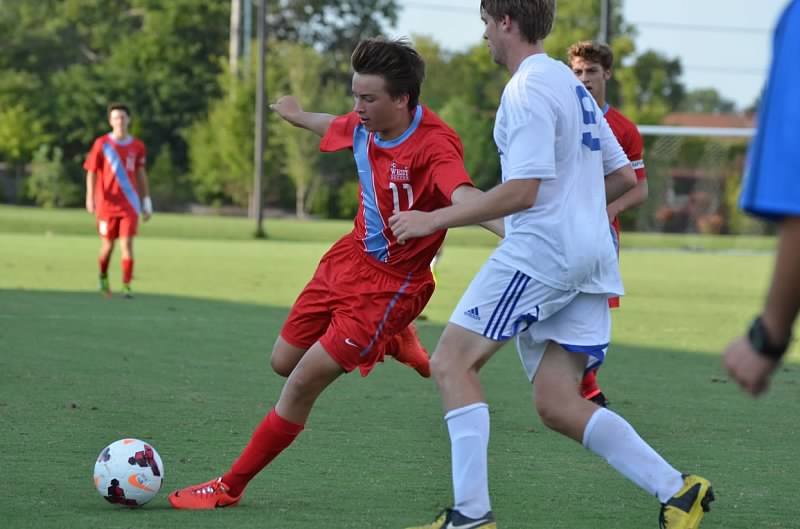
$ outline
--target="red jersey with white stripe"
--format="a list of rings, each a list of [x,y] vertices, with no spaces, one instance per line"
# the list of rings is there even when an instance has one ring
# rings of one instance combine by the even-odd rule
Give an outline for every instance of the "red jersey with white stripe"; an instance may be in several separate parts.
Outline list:
[[[634,123],[613,107],[606,105],[605,112],[605,117],[613,133],[629,160],[636,174],[637,181],[641,181],[646,179],[645,165],[643,159],[643,141],[637,127]],[[619,239],[620,225],[618,218],[615,218],[612,224]]]
[[[95,200],[96,214],[99,219],[119,216],[138,216],[141,211],[140,198],[137,189],[136,173],[146,164],[146,149],[141,141],[131,136],[124,140],[117,140],[109,133],[96,139],[83,167],[86,171],[96,173],[97,177],[95,185]]]
[[[369,256],[404,273],[415,273],[427,269],[444,239],[446,230],[438,231],[428,236],[409,240],[403,245],[398,244],[388,225],[388,220],[395,212],[410,210],[430,211],[451,205],[451,196],[454,190],[462,185],[473,185],[464,166],[462,145],[456,133],[428,108],[418,104],[409,128],[399,137],[393,140],[381,140],[379,135],[366,129],[355,112],[335,118],[320,143],[321,152],[331,152],[352,148],[358,172],[360,193],[359,206],[351,235]]]

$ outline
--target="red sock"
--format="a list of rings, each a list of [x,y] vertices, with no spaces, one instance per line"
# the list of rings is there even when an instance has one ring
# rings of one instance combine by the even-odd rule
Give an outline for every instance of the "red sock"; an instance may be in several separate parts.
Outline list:
[[[121,264],[122,264],[123,278],[123,283],[126,284],[130,283],[133,275],[133,267],[134,263],[133,259],[122,259]]]
[[[223,475],[222,480],[230,489],[229,494],[235,497],[241,495],[248,483],[265,467],[286,448],[291,444],[303,429],[305,425],[292,423],[280,417],[273,408],[255,430],[249,442],[229,471]]]
[[[100,271],[101,276],[106,276],[107,274],[108,269],[110,261],[110,256],[106,256],[105,258],[103,257],[99,257],[98,259]]]
[[[585,374],[583,379],[581,383],[581,391],[582,397],[586,399],[590,399],[600,393],[601,391],[597,383],[596,374],[598,370],[594,369]]]

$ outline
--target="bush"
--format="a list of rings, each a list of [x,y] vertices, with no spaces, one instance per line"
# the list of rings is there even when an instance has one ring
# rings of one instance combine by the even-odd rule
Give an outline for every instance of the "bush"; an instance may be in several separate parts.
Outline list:
[[[42,145],[34,154],[31,166],[31,172],[26,185],[26,195],[38,205],[47,208],[78,206],[81,202],[81,187],[69,178],[63,161],[63,151],[58,147],[52,148],[52,156],[48,146]]]

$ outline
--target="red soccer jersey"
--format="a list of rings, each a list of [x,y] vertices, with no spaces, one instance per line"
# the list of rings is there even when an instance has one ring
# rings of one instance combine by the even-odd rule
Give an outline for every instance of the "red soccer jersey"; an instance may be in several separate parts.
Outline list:
[[[637,181],[641,181],[646,179],[645,165],[643,159],[643,141],[636,125],[613,107],[606,105],[605,110],[605,117],[613,133],[629,160],[636,174]],[[620,232],[620,224],[618,218],[615,218],[612,224],[618,237]]]
[[[136,175],[139,169],[146,165],[146,152],[144,144],[139,140],[131,136],[122,141],[115,140],[110,133],[96,139],[84,165],[85,171],[97,173],[94,196],[97,218],[140,215],[141,210],[140,199],[137,190],[137,182]]]
[[[428,108],[418,105],[410,126],[400,137],[389,141],[381,140],[378,135],[366,129],[355,112],[340,116],[334,120],[320,143],[321,152],[331,152],[352,148],[358,172],[360,187],[360,200],[352,234],[366,253],[378,261],[386,263],[405,273],[412,273],[427,269],[444,239],[446,232],[442,230],[425,237],[412,239],[402,245],[398,244],[388,225],[388,219],[397,211],[413,210],[430,211],[451,205],[452,192],[461,185],[473,185],[464,167],[463,147],[456,133]]]

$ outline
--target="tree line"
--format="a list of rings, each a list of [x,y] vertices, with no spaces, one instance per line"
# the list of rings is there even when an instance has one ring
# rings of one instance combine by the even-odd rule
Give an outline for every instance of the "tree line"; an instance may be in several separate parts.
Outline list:
[[[252,198],[254,106],[257,53],[229,61],[231,2],[193,0],[55,0],[0,0],[0,160],[8,167],[29,167],[23,201],[48,206],[79,206],[83,201],[82,162],[95,137],[109,130],[104,110],[109,101],[124,101],[132,107],[131,132],[147,144],[153,201],[161,208],[179,209],[191,203],[247,208]],[[349,54],[360,38],[384,34],[396,22],[399,8],[395,0],[269,0],[266,91],[271,101],[281,94],[295,94],[306,108],[343,114],[351,108]],[[482,189],[495,185],[500,174],[492,137],[493,119],[508,74],[493,63],[479,35],[475,35],[475,45],[466,51],[448,52],[430,36],[410,35],[428,66],[421,100],[453,126],[463,139],[467,169]],[[268,143],[264,158],[264,204],[303,215],[350,218],[357,208],[357,185],[350,156],[320,155],[314,137],[267,115]],[[621,0],[615,0],[611,43],[617,63],[608,100],[638,123],[657,123],[671,110],[730,111],[735,107],[712,89],[688,92],[681,81],[681,62],[656,51],[634,49],[635,28],[622,18]],[[556,27],[545,43],[549,55],[563,59],[571,42],[593,38],[599,31],[600,3],[592,0],[560,2]],[[249,26],[244,36],[256,34]]]

